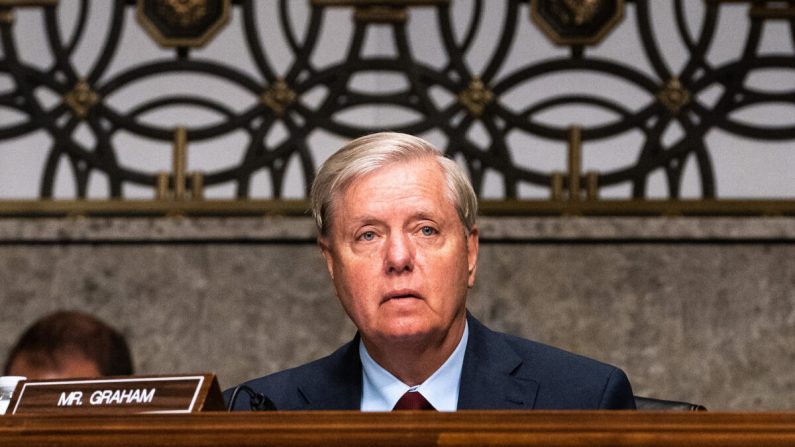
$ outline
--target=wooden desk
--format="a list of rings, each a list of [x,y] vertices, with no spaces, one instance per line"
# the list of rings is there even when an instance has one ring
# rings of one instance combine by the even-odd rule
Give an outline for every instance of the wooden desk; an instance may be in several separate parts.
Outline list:
[[[795,413],[704,413],[590,412],[544,412],[475,411],[452,413],[418,412],[384,413],[334,412],[210,413],[190,415],[73,416],[0,416],[0,445],[7,447],[56,446],[258,446],[270,445],[291,446],[478,446],[482,445],[503,446],[744,446],[795,446]]]

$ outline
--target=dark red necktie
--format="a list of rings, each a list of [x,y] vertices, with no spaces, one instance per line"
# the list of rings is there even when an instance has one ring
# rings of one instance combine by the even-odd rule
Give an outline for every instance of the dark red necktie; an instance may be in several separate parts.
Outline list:
[[[398,401],[392,410],[435,410],[435,408],[418,392],[407,391]]]

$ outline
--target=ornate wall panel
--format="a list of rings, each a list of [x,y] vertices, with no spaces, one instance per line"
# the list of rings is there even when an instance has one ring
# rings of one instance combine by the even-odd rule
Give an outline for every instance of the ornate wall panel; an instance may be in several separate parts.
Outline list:
[[[795,142],[795,6],[792,1],[622,1],[336,0],[50,1],[0,0],[0,178],[1,198],[198,199],[205,197],[237,200],[236,210],[252,199],[302,199],[318,165],[345,140],[385,128],[425,136],[466,167],[482,198],[510,201],[510,206],[493,205],[496,213],[529,202],[552,199],[544,209],[555,213],[578,208],[575,202],[588,201],[592,212],[611,213],[621,204],[594,205],[600,198],[621,199],[643,213],[643,200],[763,198],[773,196],[786,202],[770,205],[734,203],[728,209],[784,214],[793,213]],[[17,190],[20,178],[37,185]],[[757,160],[767,160],[762,169],[753,170]]]

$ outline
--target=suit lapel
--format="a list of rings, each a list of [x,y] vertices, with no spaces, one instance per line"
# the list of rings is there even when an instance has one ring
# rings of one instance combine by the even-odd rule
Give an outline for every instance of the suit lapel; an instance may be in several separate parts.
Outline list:
[[[317,369],[304,380],[298,387],[298,391],[306,403],[305,410],[359,410],[361,406],[362,384],[362,369],[358,351],[359,343],[358,333],[351,342],[345,345],[321,363],[317,364]]]
[[[524,374],[523,361],[508,345],[500,334],[494,333],[468,314],[469,335],[461,377],[458,406],[458,410],[471,409],[531,409],[534,405],[539,386],[538,382]]]

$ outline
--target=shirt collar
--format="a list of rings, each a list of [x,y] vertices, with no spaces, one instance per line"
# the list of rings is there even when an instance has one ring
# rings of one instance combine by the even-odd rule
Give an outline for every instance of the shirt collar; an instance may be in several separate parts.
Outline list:
[[[413,387],[406,385],[372,359],[361,340],[359,344],[359,355],[362,363],[363,377],[363,388],[361,406],[361,411],[390,411],[403,394],[408,390],[419,391],[434,408],[440,411],[453,411],[457,410],[460,380],[468,336],[468,323],[465,323],[464,332],[456,348],[440,368],[421,384]]]

